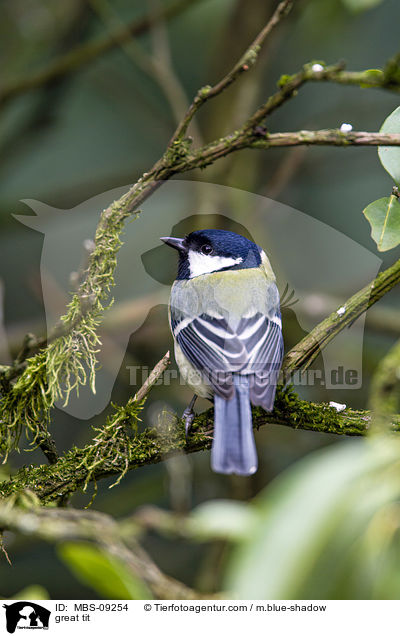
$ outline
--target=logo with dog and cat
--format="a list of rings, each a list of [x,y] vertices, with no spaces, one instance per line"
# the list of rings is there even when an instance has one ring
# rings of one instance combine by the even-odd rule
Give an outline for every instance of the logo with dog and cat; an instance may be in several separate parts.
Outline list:
[[[50,616],[51,612],[47,609],[37,604],[30,601],[19,601],[11,604],[4,604],[6,621],[6,628],[8,633],[14,634],[17,629],[48,629]]]

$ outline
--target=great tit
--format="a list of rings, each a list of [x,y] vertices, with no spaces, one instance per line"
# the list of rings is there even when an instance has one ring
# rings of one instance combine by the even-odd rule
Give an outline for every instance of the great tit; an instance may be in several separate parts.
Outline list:
[[[283,344],[279,294],[274,273],[263,249],[247,238],[230,231],[207,229],[192,232],[183,238],[164,237],[160,239],[179,252],[178,275],[172,286],[169,309],[169,321],[174,340],[175,356],[181,375],[196,395],[214,400],[214,433],[211,456],[211,467],[216,473],[250,475],[256,471],[258,464],[252,425],[251,404],[271,411],[274,403],[277,380],[283,357]],[[185,414],[190,424],[190,418],[186,409]]]

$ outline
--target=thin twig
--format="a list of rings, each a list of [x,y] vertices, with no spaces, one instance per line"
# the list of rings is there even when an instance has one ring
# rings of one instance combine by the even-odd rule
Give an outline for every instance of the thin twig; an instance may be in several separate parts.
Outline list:
[[[201,88],[197,94],[181,122],[174,133],[169,144],[169,147],[176,141],[184,137],[190,123],[194,116],[202,105],[225,90],[229,86],[243,73],[248,71],[251,66],[256,62],[259,50],[272,30],[289,12],[293,4],[293,0],[283,0],[278,6],[270,19],[267,23],[233,67],[219,82],[212,87],[208,86]]]
[[[4,545],[3,530],[1,530],[0,533],[0,553],[1,551],[4,555],[9,565],[12,566],[12,563],[10,559],[7,551]]]
[[[132,37],[141,35],[150,28],[152,18],[145,17],[136,19],[112,33],[101,36],[95,40],[76,47],[68,53],[49,63],[45,68],[4,84],[0,91],[0,107],[14,98],[29,91],[45,86],[54,80],[74,72]],[[177,0],[167,8],[161,10],[158,16],[168,20],[178,15],[201,0]]]
[[[89,542],[97,546],[101,550],[121,563],[132,575],[145,583],[156,598],[165,599],[197,599],[205,597],[201,594],[177,580],[164,574],[146,552],[133,537],[139,528],[133,519],[129,522],[117,522],[109,515],[95,511],[88,511],[64,509],[53,509],[34,507],[28,510],[9,505],[3,503],[0,507],[0,527],[25,535],[57,543],[65,541],[78,541]]]
[[[152,371],[134,397],[134,402],[141,402],[151,389],[152,387],[166,369],[170,363],[170,352],[168,351],[159,362],[155,366]]]
[[[162,27],[164,25],[162,9],[158,6],[153,8],[149,16],[150,32],[152,38],[154,53],[148,53],[132,38],[128,31],[126,40],[120,41],[119,45],[131,61],[158,84],[165,96],[169,104],[175,120],[175,125],[181,120],[188,107],[188,101],[184,90],[174,71],[170,58],[170,54],[166,29]],[[89,0],[91,5],[111,32],[120,32],[128,28],[107,0]],[[201,144],[201,136],[197,127],[196,136]]]
[[[177,126],[190,105],[183,85],[175,71],[172,60],[171,49],[165,19],[162,18],[160,12],[160,4],[158,0],[151,0],[151,6],[152,26],[150,30],[150,34],[152,39],[153,51],[152,57],[155,76],[158,81],[168,100],[175,117]],[[204,142],[200,129],[196,122],[193,121],[192,130],[198,144],[202,145]]]

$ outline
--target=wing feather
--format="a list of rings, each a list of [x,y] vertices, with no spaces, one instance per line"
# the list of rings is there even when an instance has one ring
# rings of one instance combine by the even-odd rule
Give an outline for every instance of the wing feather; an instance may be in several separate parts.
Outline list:
[[[224,397],[230,394],[232,385],[232,373],[239,373],[253,376],[250,393],[253,404],[269,404],[274,398],[277,372],[280,368],[283,355],[283,344],[279,312],[271,319],[259,312],[251,316],[243,318],[234,326],[222,316],[211,316],[205,313],[192,319],[186,318],[176,319],[171,311],[171,327],[176,339],[184,354],[194,367],[202,372],[212,385],[216,393]]]

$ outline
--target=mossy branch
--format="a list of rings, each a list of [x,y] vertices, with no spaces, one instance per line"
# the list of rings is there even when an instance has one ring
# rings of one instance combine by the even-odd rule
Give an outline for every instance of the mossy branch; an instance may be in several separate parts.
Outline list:
[[[284,147],[304,145],[347,146],[400,146],[400,134],[396,133],[388,134],[376,132],[371,132],[353,131],[344,133],[338,129],[330,129],[314,131],[304,130],[294,132],[278,133],[270,133],[266,130],[258,129],[256,138],[249,141],[248,147],[252,148],[265,149],[275,147]]]
[[[95,240],[95,247],[91,255],[86,277],[79,289],[70,302],[66,315],[61,319],[65,327],[65,333],[28,360],[20,376],[12,384],[7,378],[7,372],[3,380],[3,393],[0,404],[1,410],[0,430],[1,436],[0,449],[7,459],[8,452],[18,443],[23,424],[33,437],[33,444],[39,443],[47,434],[50,410],[57,400],[64,399],[66,404],[71,392],[88,382],[95,393],[95,376],[96,356],[100,343],[97,332],[106,304],[109,292],[114,282],[114,274],[117,252],[122,244],[120,236],[125,218],[131,214],[124,209],[120,202],[115,202],[103,214],[96,231]]]
[[[329,67],[311,63],[305,66],[298,74],[281,78],[278,90],[246,121],[240,129],[197,150],[191,150],[191,139],[179,136],[167,148],[160,160],[136,182],[128,192],[102,212],[95,236],[95,247],[90,256],[86,275],[77,293],[73,296],[66,315],[62,319],[66,331],[37,354],[20,365],[16,379],[7,379],[7,370],[0,374],[2,387],[0,430],[0,450],[6,457],[10,450],[16,447],[22,430],[30,434],[36,444],[48,438],[49,413],[56,401],[62,399],[67,402],[71,392],[88,383],[95,390],[96,355],[100,344],[97,333],[105,308],[109,306],[108,295],[114,282],[113,276],[124,223],[161,184],[176,174],[196,168],[203,168],[218,159],[243,148],[268,148],[277,145],[287,145],[288,138],[279,141],[277,132],[273,138],[261,125],[266,116],[294,95],[303,84],[310,81],[331,81],[345,84],[356,83],[362,86],[376,86],[398,90],[400,83],[395,63],[381,71],[366,71],[356,74],[345,71],[342,64]],[[344,145],[366,143],[371,146],[379,143],[400,145],[400,136],[390,136],[373,133],[341,133],[337,131],[320,131],[305,133],[294,133],[302,143],[324,143]],[[256,61],[260,46],[265,40],[273,25],[282,18],[291,3],[283,0],[270,22],[261,31],[248,50],[252,53],[252,63]],[[217,95],[239,77],[244,66],[251,66],[242,58],[212,90]]]
[[[321,322],[306,336],[286,354],[282,367],[282,372],[287,381],[293,371],[306,369],[313,361],[324,347],[339,333],[345,328],[349,326],[384,295],[400,282],[400,259],[395,263],[386,269],[362,289],[352,296],[340,307]]]
[[[212,444],[213,424],[213,410],[209,410],[195,419],[189,441],[185,437],[184,426],[177,420],[163,418],[160,427],[137,434],[139,418],[144,399],[151,388],[167,367],[170,359],[168,351],[154,369],[141,389],[122,408],[114,405],[115,413],[108,417],[105,426],[94,429],[95,435],[93,442],[82,449],[74,448],[56,461],[55,465],[24,468],[8,482],[0,483],[0,497],[7,497],[26,488],[33,490],[44,503],[62,504],[78,489],[86,490],[90,482],[97,483],[98,479],[118,475],[111,487],[119,483],[127,471],[146,465],[160,462],[168,455],[181,451],[192,452],[209,448]],[[400,281],[400,260],[379,274],[374,280],[354,295],[320,324],[286,355],[282,367],[285,378],[295,371],[307,368],[320,350]],[[278,391],[273,413],[268,413],[258,408],[253,408],[253,420],[255,428],[267,424],[276,424],[319,432],[349,435],[364,435],[371,424],[371,412],[347,409],[339,413],[333,408],[323,404],[313,404],[299,399],[290,389]],[[400,416],[392,416],[391,425],[393,431],[400,431]]]
[[[24,467],[11,479],[0,483],[0,497],[9,497],[27,489],[33,492],[43,504],[61,505],[77,491],[98,480],[117,476],[118,482],[127,471],[163,461],[168,457],[181,452],[191,453],[211,448],[213,436],[213,408],[195,418],[189,439],[186,441],[184,426],[181,420],[166,418],[157,429],[148,429],[137,435],[129,435],[128,428],[136,425],[139,407],[130,405],[130,414],[124,408],[125,428],[124,436],[120,434],[122,428],[121,411],[110,417],[106,425],[92,444],[81,449],[73,448],[60,458],[55,465],[29,466]],[[302,400],[290,389],[278,389],[274,412],[268,413],[259,408],[253,408],[253,423],[256,428],[269,424],[275,424],[303,430],[311,430],[316,432],[355,436],[364,435],[368,430],[371,423],[371,415],[369,411],[346,409],[340,412],[326,404],[315,404]],[[400,416],[393,416],[391,426],[393,431],[400,432]],[[112,430],[118,426],[118,433]]]
[[[204,596],[175,579],[164,574],[138,542],[136,537],[141,528],[131,519],[116,522],[110,515],[94,511],[41,508],[36,497],[24,495],[23,500],[0,503],[0,528],[55,543],[70,541],[90,542],[98,547],[103,552],[120,562],[135,577],[143,581],[148,587],[155,598],[166,599],[198,599]]]

